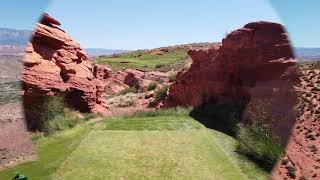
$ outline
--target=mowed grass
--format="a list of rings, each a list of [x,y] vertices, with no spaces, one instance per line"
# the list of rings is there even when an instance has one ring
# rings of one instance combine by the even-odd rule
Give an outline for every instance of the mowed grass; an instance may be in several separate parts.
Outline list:
[[[55,179],[59,180],[70,179],[95,179],[157,179],[267,179],[267,172],[262,170],[254,163],[236,153],[237,142],[234,138],[220,132],[208,129],[196,121],[187,114],[191,111],[187,109],[178,108],[176,109],[162,110],[154,112],[150,112],[138,113],[131,116],[107,119],[96,123],[86,123],[48,138],[42,138],[37,141],[37,145],[39,157],[37,161],[26,163],[15,168],[0,172],[0,179],[9,179],[13,176],[15,171],[20,171],[31,179]]]
[[[17,172],[21,172],[32,180],[48,180],[52,179],[52,176],[56,171],[61,164],[80,143],[83,138],[87,135],[88,130],[88,124],[83,126],[79,126],[73,129],[63,132],[57,134],[50,137],[44,137],[36,140],[36,149],[37,157],[35,161],[31,161],[20,165],[16,167],[7,169],[3,171],[0,171],[0,180],[10,180]]]
[[[97,130],[91,132],[89,135],[63,164],[55,175],[55,179],[67,180],[78,179],[118,179],[123,176],[126,179],[222,179],[234,179],[235,176],[238,179],[245,179],[244,175],[239,168],[233,165],[233,164],[219,147],[211,140],[208,132],[204,130],[202,131],[195,130],[187,131],[145,131]]]
[[[142,51],[137,51],[126,53],[120,54],[119,57],[115,57],[101,56],[97,58],[96,57],[95,63],[100,64],[105,64],[112,68],[115,71],[120,70],[123,68],[131,68],[145,70],[149,71],[150,70],[154,70],[159,67],[171,65],[178,62],[183,60],[188,57],[187,52],[187,50],[183,48],[175,50],[174,50],[167,52],[166,52],[162,55],[157,55],[150,52]]]

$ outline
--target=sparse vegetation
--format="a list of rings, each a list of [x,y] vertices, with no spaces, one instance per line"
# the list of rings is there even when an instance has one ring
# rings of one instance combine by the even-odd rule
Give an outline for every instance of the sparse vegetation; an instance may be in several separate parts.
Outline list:
[[[288,165],[286,167],[287,171],[288,169],[288,174],[290,177],[295,179],[296,177],[296,170],[297,170],[294,166]]]
[[[130,93],[137,93],[138,92],[137,88],[133,87],[129,87],[125,89],[120,92],[119,95],[124,95]]]
[[[155,82],[152,82],[148,85],[147,90],[149,91],[154,90],[159,83],[154,81]]]
[[[169,86],[168,85],[164,85],[161,87],[157,90],[156,89],[155,96],[155,101],[157,101],[157,102],[164,99],[166,97],[168,89],[169,89]]]
[[[270,170],[278,159],[283,155],[284,151],[284,146],[281,144],[279,139],[272,135],[271,131],[267,125],[259,121],[255,121],[250,125],[239,124],[238,133],[238,140],[239,142],[238,151],[242,154],[246,155],[251,158],[258,162],[263,168]]]
[[[16,82],[12,82],[0,83],[0,105],[6,104],[12,102],[18,101],[21,100],[21,95],[20,93],[22,88],[21,84],[22,83],[18,81]]]
[[[175,82],[176,81],[177,73],[172,73],[171,75],[170,73],[169,80],[171,82]]]

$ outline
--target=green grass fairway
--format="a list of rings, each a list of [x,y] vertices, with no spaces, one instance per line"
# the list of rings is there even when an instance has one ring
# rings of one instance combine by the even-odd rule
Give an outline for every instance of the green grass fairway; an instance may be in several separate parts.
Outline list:
[[[54,177],[58,180],[87,179],[118,179],[123,176],[126,179],[187,179],[234,179],[235,176],[238,179],[245,179],[244,175],[239,167],[235,166],[232,162],[210,137],[209,132],[205,130],[177,131],[123,131],[97,130],[90,133],[89,135],[62,165]]]
[[[132,117],[123,117],[108,119],[95,123],[85,123],[73,128],[49,137],[40,138],[36,141],[38,157],[36,161],[26,163],[16,167],[0,172],[0,180],[7,180],[13,177],[16,171],[20,171],[32,180],[44,180],[48,179],[63,180],[87,180],[122,179],[238,179],[267,179],[268,173],[259,168],[257,165],[235,152],[237,144],[237,142],[234,138],[220,132],[208,129],[196,121],[188,115],[189,110],[178,108],[175,110],[162,110],[154,112],[140,113],[136,114]]]
[[[21,172],[25,175],[31,180],[48,180],[52,179],[52,174],[56,172],[57,169],[60,165],[70,154],[79,144],[84,137],[86,137],[88,130],[88,125],[80,126],[75,128],[55,135],[51,137],[45,137],[38,139],[36,145],[38,158],[34,161],[24,163],[16,167],[7,169],[3,171],[0,171],[0,180],[11,180],[17,171]]]
[[[151,52],[137,51],[122,54],[118,57],[113,57],[115,58],[103,56],[96,58],[95,63],[100,64],[105,64],[112,68],[114,71],[120,70],[123,68],[135,68],[143,70],[153,70],[158,67],[162,66],[171,65],[180,61],[188,57],[186,49],[177,49],[179,50],[171,51],[167,52],[162,55],[157,55],[149,53]]]

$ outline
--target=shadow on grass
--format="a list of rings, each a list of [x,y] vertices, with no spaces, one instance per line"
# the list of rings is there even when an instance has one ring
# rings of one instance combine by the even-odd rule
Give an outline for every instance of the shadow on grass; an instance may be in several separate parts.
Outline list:
[[[245,124],[241,122],[242,113],[246,103],[242,104],[231,102],[215,104],[204,104],[194,109],[190,112],[190,116],[202,124],[207,128],[216,130],[233,137],[237,139],[238,143],[236,151],[238,154],[255,163],[262,169],[270,173],[274,165],[278,158],[282,155],[284,148],[281,144],[276,137],[272,136],[271,131],[270,133],[266,127],[265,129],[266,124],[262,123]],[[260,122],[258,119],[255,121]]]
[[[236,133],[237,125],[240,122],[243,105],[235,103],[229,102],[230,103],[212,104],[204,104],[198,107],[193,109],[190,113],[190,116],[205,126],[205,127],[219,131],[234,137],[236,137]]]

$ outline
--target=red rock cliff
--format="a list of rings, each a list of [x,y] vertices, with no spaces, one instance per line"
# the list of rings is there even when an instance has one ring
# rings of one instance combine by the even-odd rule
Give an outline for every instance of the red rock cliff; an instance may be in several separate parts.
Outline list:
[[[256,108],[261,106],[267,114],[272,115],[271,119],[282,117],[280,122],[275,123],[275,131],[281,135],[284,139],[288,139],[288,133],[295,120],[295,115],[292,109],[296,99],[293,85],[297,79],[296,63],[293,59],[293,53],[287,35],[283,28],[280,24],[268,22],[254,22],[248,24],[241,28],[230,33],[223,40],[221,45],[215,45],[209,48],[203,49],[189,49],[188,54],[193,58],[193,63],[190,69],[186,72],[180,72],[177,77],[177,81],[171,86],[166,100],[164,106],[169,107],[180,105],[197,107],[205,103],[210,103],[236,101],[245,103],[246,107],[243,114],[243,121],[249,121],[254,119],[253,115]],[[280,134],[285,130],[286,134]]]
[[[83,112],[102,111],[105,109],[102,104],[99,80],[95,79],[93,73],[93,65],[89,60],[84,49],[81,48],[80,45],[61,29],[57,27],[60,23],[47,14],[44,14],[42,20],[37,25],[33,33],[33,38],[27,47],[24,59],[24,68],[22,78],[24,85],[24,103],[27,117],[29,117],[28,110],[38,102],[35,102],[45,96],[58,95],[63,94],[70,103],[76,108]]]
[[[314,154],[311,155],[304,152],[309,152],[309,148],[308,144],[301,141],[296,141],[298,136],[291,134],[291,129],[299,125],[294,125],[297,118],[294,109],[298,102],[297,101],[296,85],[299,84],[299,70],[294,60],[293,53],[286,33],[283,27],[279,24],[267,22],[254,22],[246,25],[244,27],[232,32],[224,38],[221,45],[217,45],[204,49],[190,49],[188,53],[193,58],[193,63],[190,69],[186,72],[180,72],[177,77],[177,81],[170,87],[168,96],[165,102],[165,107],[170,107],[179,105],[196,107],[206,103],[213,103],[233,101],[240,102],[245,102],[243,113],[242,121],[254,121],[258,116],[268,120],[274,132],[282,138],[283,142],[290,140],[286,150],[286,156],[289,160],[289,164],[297,168],[297,177],[307,174],[316,178],[315,169],[320,169]],[[288,172],[281,161],[275,167],[271,179],[279,179],[290,178]]]

